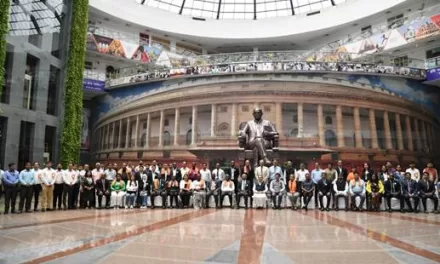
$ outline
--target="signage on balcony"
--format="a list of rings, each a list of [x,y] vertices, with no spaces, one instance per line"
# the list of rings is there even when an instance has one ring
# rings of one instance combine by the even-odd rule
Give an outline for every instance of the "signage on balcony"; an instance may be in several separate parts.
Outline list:
[[[426,81],[433,81],[440,80],[440,67],[436,68],[435,68],[427,70],[427,76]]]
[[[105,81],[96,80],[90,79],[85,79],[87,78],[83,79],[83,88],[84,90],[99,91],[104,91],[105,87]]]

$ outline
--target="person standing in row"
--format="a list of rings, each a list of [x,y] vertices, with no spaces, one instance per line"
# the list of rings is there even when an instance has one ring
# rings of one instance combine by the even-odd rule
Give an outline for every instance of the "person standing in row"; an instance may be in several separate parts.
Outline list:
[[[58,204],[58,210],[62,210],[62,197],[64,185],[63,176],[65,172],[62,168],[62,164],[58,162],[57,167],[57,168],[55,172],[55,181],[54,185],[53,202],[52,209],[56,209]]]
[[[41,207],[40,205],[41,209],[44,213],[47,209],[47,211],[51,211],[52,209],[53,200],[52,200],[54,188],[55,176],[55,172],[56,171],[51,168],[52,165],[52,161],[48,161],[44,170],[43,168],[42,180],[41,178],[42,184],[41,183],[42,188]]]
[[[63,209],[65,210],[69,209],[73,209],[73,189],[78,177],[78,173],[77,172],[74,168],[72,163],[68,163],[68,168],[65,172],[63,176],[64,187],[63,190]]]
[[[326,173],[320,168],[320,164],[317,162],[316,161],[314,170],[312,170],[311,175],[312,180],[315,185],[316,186],[317,186],[319,182],[322,178],[323,173]],[[315,188],[315,197],[318,197],[319,188]],[[315,199],[315,208],[318,208],[318,200],[320,199]]]
[[[33,170],[34,174],[34,185],[33,189],[34,207],[34,211],[38,211],[38,207],[40,198],[40,194],[42,189],[42,176],[44,172],[40,168],[40,166],[38,162],[34,162]]]
[[[30,213],[31,203],[32,198],[34,181],[35,181],[33,171],[31,170],[31,166],[30,162],[25,163],[25,168],[24,170],[20,172],[19,178],[21,186],[20,195],[19,209],[19,213],[23,213],[23,208],[25,208],[26,213]]]
[[[8,214],[9,213],[9,209],[11,209],[11,213],[14,214],[15,212],[16,198],[18,190],[19,182],[19,174],[17,170],[15,168],[15,164],[11,162],[8,166],[9,169],[4,173],[3,179],[3,183],[5,191],[5,209],[4,214]]]

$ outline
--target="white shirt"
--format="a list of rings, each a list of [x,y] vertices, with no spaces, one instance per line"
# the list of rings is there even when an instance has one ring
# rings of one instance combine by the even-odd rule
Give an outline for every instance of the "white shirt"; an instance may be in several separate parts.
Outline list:
[[[155,173],[160,174],[160,171],[158,166],[156,164],[155,167],[155,171],[153,172],[157,172]],[[151,165],[149,169],[150,169],[151,172],[152,170],[152,166]]]
[[[64,183],[63,178],[64,172],[65,174],[64,170],[60,169],[62,170],[56,170],[55,173],[56,177],[55,175],[55,184],[62,184]]]
[[[180,169],[181,171],[181,175],[183,179],[183,176],[188,174],[189,172],[189,168],[188,167],[185,167]]]
[[[181,180],[180,183],[180,189],[185,189],[185,184],[187,183],[183,180]],[[192,183],[190,183],[189,189],[192,189]]]
[[[101,178],[101,173],[102,175],[103,171],[101,168],[99,170],[95,168],[95,169],[92,170],[92,175],[93,181],[95,184],[97,180]]]
[[[205,180],[205,182],[211,181],[211,171],[209,169],[203,170],[205,169],[201,169],[199,172],[201,176],[201,179]]]
[[[300,182],[304,182],[306,178],[305,175],[310,173],[309,172],[307,169],[302,170],[300,169],[295,172],[295,176],[296,180]]]
[[[110,170],[108,169],[104,172],[106,176],[106,180],[112,181],[115,180],[116,176],[116,171],[113,169]]]
[[[235,189],[234,182],[232,180],[228,181],[227,182],[226,180],[222,182],[221,189],[222,192],[233,192]]]
[[[212,171],[212,175],[214,175],[216,180],[218,180],[223,181],[225,178],[225,172],[221,169],[215,169]]]
[[[191,189],[192,189],[199,192],[202,191],[204,191],[204,188],[201,188],[201,182],[197,180],[193,180],[195,181],[192,181],[191,185]]]
[[[34,173],[35,185],[40,184],[42,184],[42,180],[44,172],[42,171],[44,170],[38,169],[39,170],[32,169]]]
[[[66,170],[63,176],[63,180],[65,184],[71,185],[76,183],[79,177],[79,175],[78,171],[74,170]]]
[[[409,168],[405,171],[411,174],[411,179],[416,180],[414,181],[419,181],[420,179],[420,171],[416,168],[413,169]]]
[[[50,168],[45,168],[44,170],[43,168],[42,181],[45,185],[53,185],[55,181],[56,175],[56,171],[54,169]]]
[[[134,181],[129,180],[127,183],[126,188],[127,191],[132,192],[136,192],[138,189],[138,182],[136,180]]]

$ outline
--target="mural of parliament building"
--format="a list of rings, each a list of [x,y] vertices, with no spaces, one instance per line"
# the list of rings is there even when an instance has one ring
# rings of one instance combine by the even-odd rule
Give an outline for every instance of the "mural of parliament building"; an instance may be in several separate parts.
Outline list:
[[[261,107],[264,113],[263,118],[272,121],[280,135],[280,146],[279,157],[281,161],[292,160],[296,162],[333,161],[340,159],[358,166],[365,162],[371,162],[376,168],[388,160],[406,165],[410,162],[424,163],[435,160],[438,142],[435,138],[439,130],[434,113],[422,106],[384,89],[375,89],[368,85],[351,85],[317,81],[267,81],[258,81],[208,83],[201,85],[189,85],[183,88],[166,90],[143,96],[136,97],[129,102],[121,104],[99,118],[95,125],[93,136],[95,159],[104,163],[130,161],[135,164],[139,160],[150,161],[154,159],[162,162],[175,161],[205,161],[210,162],[238,160],[240,155],[237,140],[238,132],[245,122],[253,118],[252,111],[254,107]]]

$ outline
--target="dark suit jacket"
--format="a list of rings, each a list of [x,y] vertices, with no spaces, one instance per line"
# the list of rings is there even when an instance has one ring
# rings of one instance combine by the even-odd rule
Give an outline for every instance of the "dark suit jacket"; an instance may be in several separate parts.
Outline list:
[[[384,186],[385,194],[392,194],[392,184],[394,184],[394,194],[401,194],[402,190],[401,189],[401,184],[396,180],[390,181],[392,180],[387,180],[386,182],[385,180]]]
[[[240,169],[236,167],[233,169],[235,169],[233,177],[234,179],[234,183],[237,183],[237,181],[240,176]],[[231,177],[232,179],[232,169],[230,166],[225,172],[225,174],[229,174]]]
[[[413,194],[417,195],[419,191],[418,189],[419,187],[416,181],[415,180],[411,180],[408,182],[407,180],[403,180],[401,184],[402,184],[402,192],[404,195]],[[408,187],[410,187],[411,191],[411,193],[409,193]]]
[[[325,196],[327,193],[331,193],[332,188],[333,186],[331,182],[327,181],[326,180],[326,184],[324,184],[324,180],[322,179],[318,181],[317,187],[318,191],[323,193]]]
[[[253,189],[253,184],[251,180],[246,179],[246,184],[244,192],[245,194],[250,195],[251,193],[252,187]],[[243,181],[239,181],[241,182],[238,182],[237,187],[236,186],[237,193],[243,193],[242,189],[243,185]]]
[[[341,172],[342,174],[344,179],[346,179],[348,175],[348,172],[346,168],[342,167],[342,171],[339,167],[337,167],[335,168],[338,174],[338,178],[340,174],[341,176]]]
[[[247,173],[247,179],[252,181],[253,183],[255,179],[256,181],[254,174],[254,168],[250,168],[252,169],[248,172]],[[241,173],[244,173],[245,172],[244,168],[245,167],[241,168]]]
[[[435,186],[433,182],[432,181],[428,181],[429,185],[424,180],[420,180],[418,183],[418,187],[419,187],[420,194],[430,193],[434,192],[435,194]]]
[[[139,192],[144,191],[144,187],[146,192],[150,195],[152,186],[152,180],[150,183],[150,179],[149,176],[145,185],[144,182],[142,180],[138,181],[139,186],[138,188]]]
[[[110,195],[110,181],[109,181],[105,179],[98,179],[96,182],[95,187],[97,191],[98,194],[100,192],[105,193],[107,191],[108,191]],[[103,183],[104,180],[104,184]],[[104,189],[103,187],[104,186]]]
[[[370,169],[367,174],[365,169],[364,169],[361,176],[362,180],[364,180],[364,182],[368,182],[370,179],[371,181],[372,175],[375,173]]]
[[[182,176],[181,171],[178,167],[177,169],[176,174],[176,179],[179,183],[182,179]],[[173,175],[173,173],[174,169],[172,167],[171,169],[171,175]]]
[[[205,182],[206,190],[207,194],[211,194],[211,188],[212,184],[215,184],[216,187],[215,188],[217,192],[217,194],[220,194],[221,190],[221,186],[222,182],[221,181],[217,181],[211,180],[213,181]]]

